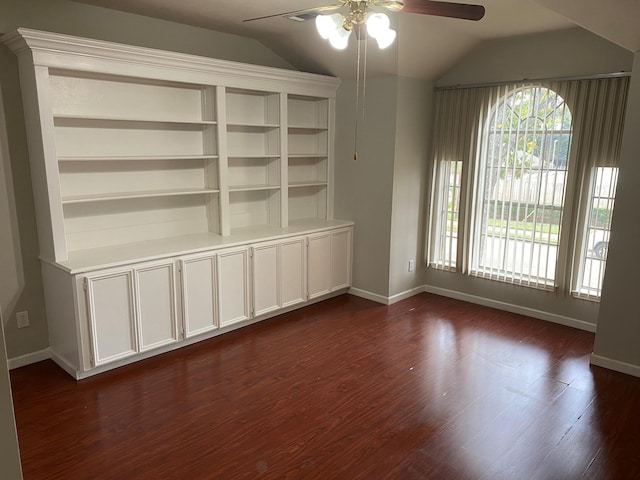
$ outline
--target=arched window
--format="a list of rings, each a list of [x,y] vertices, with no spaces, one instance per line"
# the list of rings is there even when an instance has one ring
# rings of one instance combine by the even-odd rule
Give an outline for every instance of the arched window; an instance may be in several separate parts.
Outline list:
[[[572,119],[570,111],[563,98],[554,91],[545,87],[528,86],[515,89],[497,99],[482,133],[475,179],[476,183],[470,269],[470,274],[508,282],[550,288],[554,286],[567,178]]]

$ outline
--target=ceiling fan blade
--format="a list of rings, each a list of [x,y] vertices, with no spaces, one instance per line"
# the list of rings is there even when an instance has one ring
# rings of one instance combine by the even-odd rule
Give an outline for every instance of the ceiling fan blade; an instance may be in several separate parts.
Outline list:
[[[480,5],[467,4],[426,0],[404,0],[403,12],[422,14],[454,18],[477,21],[484,17],[485,11],[484,6]]]
[[[258,17],[247,19],[242,20],[242,22],[248,22],[270,18],[287,16],[304,13],[329,11],[336,10],[343,7],[344,3],[340,5],[336,5],[322,6],[313,8],[303,9],[286,12]]]

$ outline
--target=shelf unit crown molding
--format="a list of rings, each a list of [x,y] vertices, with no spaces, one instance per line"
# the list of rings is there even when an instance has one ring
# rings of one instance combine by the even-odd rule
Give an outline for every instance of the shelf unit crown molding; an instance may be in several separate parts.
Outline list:
[[[188,83],[230,86],[237,88],[253,88],[254,82],[258,81],[265,88],[292,94],[313,95],[334,98],[340,82],[339,78],[309,73],[247,64],[231,61],[116,43],[24,28],[18,28],[15,32],[3,35],[0,39],[19,57],[31,52],[34,65],[52,68],[106,73],[128,76],[136,76]],[[87,59],[90,59],[91,68],[87,67]]]

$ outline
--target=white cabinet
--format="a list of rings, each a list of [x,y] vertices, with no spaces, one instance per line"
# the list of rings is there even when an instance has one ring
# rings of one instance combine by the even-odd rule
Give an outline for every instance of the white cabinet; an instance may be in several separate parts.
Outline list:
[[[97,366],[124,358],[142,352],[170,344],[178,341],[174,267],[173,262],[149,264],[125,270],[110,270],[85,276],[93,363]]]
[[[241,243],[232,247],[209,249],[197,253],[81,273],[69,273],[49,263],[43,271],[48,282],[59,286],[58,295],[47,296],[48,312],[67,321],[52,323],[50,327],[51,349],[56,360],[68,371],[82,377],[146,356],[204,339],[246,324],[256,317],[268,318],[287,308],[348,288],[351,282],[351,258],[352,226],[337,221],[333,228],[312,231],[304,235],[286,235],[265,241]]]
[[[219,302],[219,312],[220,326],[224,327],[251,318],[249,287],[249,249],[245,248],[225,250],[217,253],[217,290]]]
[[[216,256],[212,254],[181,259],[180,263],[182,300],[185,337],[189,338],[218,328],[217,304],[215,294],[217,286],[216,277]]]
[[[133,275],[131,270],[120,272],[112,272],[90,276],[86,278],[87,286],[91,341],[93,356],[93,364],[97,366],[130,356],[137,353],[137,337],[135,317]]]
[[[306,237],[294,237],[275,242],[262,243],[252,246],[252,284],[254,317],[306,301]]]
[[[306,237],[294,237],[283,240],[280,245],[280,261],[281,273],[280,277],[281,295],[281,307],[288,307],[306,301],[307,297],[306,280],[307,280],[306,241]]]
[[[347,287],[351,286],[351,268],[352,228],[344,228],[309,236],[308,245],[308,291],[310,299]]]
[[[279,243],[267,243],[251,247],[252,271],[253,310],[255,316],[261,315],[281,308],[281,291],[280,287],[281,269],[280,265],[281,259],[281,251]]]
[[[179,338],[177,317],[174,263],[170,262],[134,269],[135,287],[137,307],[139,351],[142,352],[177,342]]]
[[[330,293],[331,289],[331,232],[325,232],[309,236],[308,241],[308,298],[311,299]]]
[[[332,291],[351,286],[351,266],[352,262],[351,258],[352,250],[352,228],[344,228],[346,229],[335,230],[331,232],[331,259],[330,263],[331,269],[331,278],[330,283]]]

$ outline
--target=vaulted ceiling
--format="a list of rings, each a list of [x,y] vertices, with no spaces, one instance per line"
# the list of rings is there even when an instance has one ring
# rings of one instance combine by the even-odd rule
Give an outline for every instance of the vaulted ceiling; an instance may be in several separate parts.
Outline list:
[[[630,21],[640,8],[640,0],[468,0],[464,3],[480,3],[486,7],[486,15],[481,21],[476,22],[406,13],[391,14],[392,27],[398,31],[397,41],[389,49],[381,51],[374,46],[368,53],[368,71],[370,75],[389,74],[419,78],[435,79],[452,67],[459,59],[485,40],[570,28],[579,25],[588,29],[605,30],[607,34],[595,32],[633,51],[634,41],[640,49],[640,29]],[[244,36],[260,41],[298,69],[348,78],[355,76],[356,42],[352,39],[347,51],[336,51],[317,34],[313,21],[297,22],[283,16],[243,23],[244,19],[330,4],[333,0],[179,0],[75,0],[81,2]],[[623,8],[633,15],[624,15],[618,8]],[[624,34],[626,24],[631,24],[630,32]],[[589,3],[589,9],[582,8]]]

